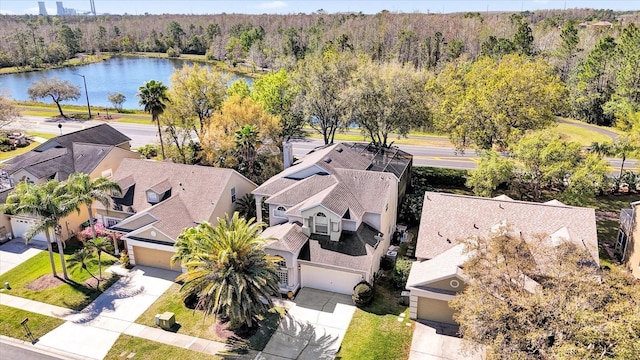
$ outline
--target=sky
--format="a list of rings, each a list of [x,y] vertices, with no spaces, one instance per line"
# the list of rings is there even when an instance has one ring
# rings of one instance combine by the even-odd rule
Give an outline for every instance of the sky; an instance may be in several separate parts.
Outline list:
[[[230,13],[257,14],[283,14],[312,13],[321,9],[328,13],[347,12],[362,12],[366,14],[374,14],[384,10],[399,12],[443,13],[477,11],[533,11],[543,9],[588,8],[620,10],[640,10],[640,0],[443,0],[437,1],[415,0],[327,0],[321,1],[299,0],[144,0],[95,0],[96,13],[125,14],[141,15],[146,13],[153,14],[209,14]],[[38,14],[38,0],[0,0],[0,14],[20,15],[25,14]],[[90,0],[63,0],[64,7],[74,9],[79,13],[88,12],[90,8]],[[56,0],[46,0],[45,5],[50,15],[56,15]]]

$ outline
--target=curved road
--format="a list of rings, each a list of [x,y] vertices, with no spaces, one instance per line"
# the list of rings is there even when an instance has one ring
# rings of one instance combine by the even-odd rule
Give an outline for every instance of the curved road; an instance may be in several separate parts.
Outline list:
[[[561,118],[557,118],[558,122],[572,125],[585,129],[596,132],[609,137],[613,139],[614,140],[618,138],[619,134],[615,132],[608,130],[604,129],[600,127],[585,123],[574,121],[569,121]]]
[[[401,145],[398,147],[414,156],[414,165],[461,169],[476,169],[476,151],[470,150],[461,153],[452,148],[445,147]],[[16,123],[16,127],[23,130],[53,134],[66,133],[97,125],[106,122],[93,120],[80,122],[75,120],[60,121],[56,119],[33,116],[23,116]],[[111,122],[109,124],[131,138],[131,146],[135,148],[158,141],[155,125],[147,124],[142,124]],[[322,140],[306,138],[293,141],[293,149],[295,157],[300,157],[316,147],[323,145]],[[640,166],[640,161],[633,159],[626,159],[625,168],[638,170]],[[621,159],[607,158],[612,168],[620,168]],[[615,134],[603,129],[599,129],[605,132]],[[58,128],[59,123],[63,126]],[[595,129],[584,124],[591,129]],[[612,134],[604,134],[610,136]]]

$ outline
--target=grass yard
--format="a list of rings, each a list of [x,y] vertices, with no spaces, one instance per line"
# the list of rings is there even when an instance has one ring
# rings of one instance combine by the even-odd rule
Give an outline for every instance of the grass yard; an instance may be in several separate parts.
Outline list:
[[[594,130],[592,130],[566,123],[558,123],[557,126],[551,128],[548,130],[552,133],[560,135],[566,140],[576,142],[583,146],[590,146],[594,142],[610,142],[613,140],[608,136],[600,133]],[[604,128],[607,130],[611,130],[611,128]]]
[[[183,334],[222,342],[228,341],[216,333],[216,327],[220,327],[220,324],[216,324],[212,315],[204,318],[203,313],[199,311],[195,311],[184,306],[179,290],[181,285],[174,284],[143,313],[135,322],[137,323],[155,328],[155,315],[167,311],[175,313],[176,322],[181,326],[175,328],[175,332]],[[284,313],[284,309],[278,309],[277,313],[269,313],[265,318],[257,332],[248,338],[244,339],[249,348],[255,350],[262,350],[266,345],[272,334],[276,329]]]
[[[78,267],[72,270],[67,263],[69,275],[72,281],[57,281],[53,277],[51,286],[39,289],[28,289],[33,286],[34,282],[44,276],[51,275],[51,267],[48,251],[44,251],[40,253],[0,276],[0,283],[9,282],[12,290],[3,290],[8,294],[76,310],[81,310],[89,304],[107,288],[117,281],[118,277],[106,272],[105,269],[117,260],[108,254],[102,254],[103,274],[106,280],[101,281],[100,287],[101,292],[93,287],[85,285],[86,281],[92,279],[90,275]],[[97,276],[98,272],[97,259],[88,264],[89,271]],[[62,273],[59,255],[56,251],[54,258],[58,274],[62,279]],[[64,253],[67,260],[72,256],[73,250],[68,246]]]
[[[126,360],[130,359],[137,360],[156,360],[173,359],[188,360],[211,359],[222,359],[219,357],[215,356],[193,351],[186,349],[144,339],[122,334],[112,347],[104,359],[111,360]]]
[[[24,340],[29,340],[26,335],[23,327],[21,323],[25,318],[29,318],[28,326],[32,333],[34,338],[38,338],[51,331],[55,328],[63,324],[65,321],[60,319],[39,314],[11,307],[0,305],[0,334],[14,338]]]
[[[370,306],[356,310],[344,338],[336,359],[348,360],[355,359],[359,360],[376,359],[395,360],[404,360],[408,358],[411,345],[414,323],[409,318],[409,311],[408,307],[400,305],[397,299],[393,294],[384,284],[378,284],[375,289],[375,297],[373,302]],[[398,316],[404,313],[404,318]]]

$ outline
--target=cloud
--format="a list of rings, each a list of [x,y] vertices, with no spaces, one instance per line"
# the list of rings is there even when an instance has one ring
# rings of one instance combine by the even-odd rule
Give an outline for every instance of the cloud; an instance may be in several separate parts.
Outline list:
[[[287,7],[287,4],[283,1],[273,1],[269,2],[261,3],[262,4],[258,5],[258,8],[265,9],[274,9]]]

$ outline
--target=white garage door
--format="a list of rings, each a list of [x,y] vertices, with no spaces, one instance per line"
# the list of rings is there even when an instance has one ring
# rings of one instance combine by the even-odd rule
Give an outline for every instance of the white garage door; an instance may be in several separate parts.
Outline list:
[[[336,270],[317,267],[304,264],[301,264],[301,273],[302,287],[306,287],[350,295],[353,293],[353,289],[356,284],[360,282],[362,278],[360,274]]]
[[[33,220],[28,220],[16,218],[11,218],[11,224],[13,232],[14,237],[26,238],[26,234],[33,225],[34,225],[35,221]],[[33,237],[32,241],[46,241],[46,235],[42,232]]]

